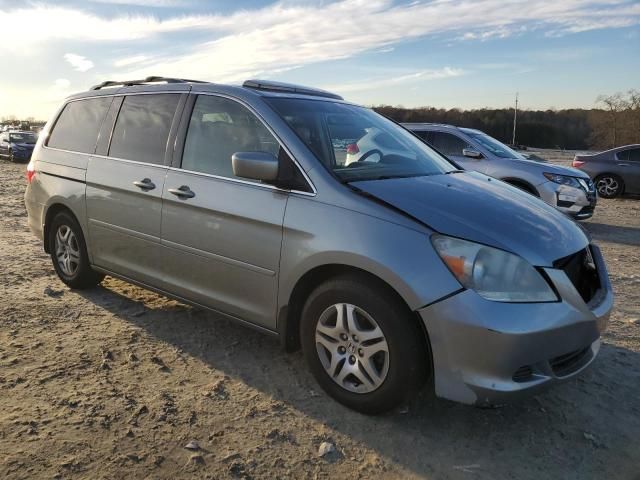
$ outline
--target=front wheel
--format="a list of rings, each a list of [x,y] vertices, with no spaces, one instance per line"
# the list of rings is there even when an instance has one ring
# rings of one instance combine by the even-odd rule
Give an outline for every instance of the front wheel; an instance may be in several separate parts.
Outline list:
[[[304,355],[311,371],[320,385],[330,396],[351,409],[368,414],[382,413],[410,400],[423,385],[430,367],[423,333],[405,304],[384,286],[363,275],[346,275],[324,282],[310,295],[303,310],[301,329],[301,342]]]
[[[597,177],[595,181],[597,191],[599,195],[603,198],[609,199],[614,198],[620,195],[623,191],[624,187],[624,183],[622,179],[618,176],[614,174],[604,174]]]
[[[85,241],[80,226],[74,217],[69,212],[60,212],[54,218],[49,229],[49,250],[56,273],[65,284],[74,289],[84,289],[92,287],[100,283],[105,276],[91,269],[88,257]]]

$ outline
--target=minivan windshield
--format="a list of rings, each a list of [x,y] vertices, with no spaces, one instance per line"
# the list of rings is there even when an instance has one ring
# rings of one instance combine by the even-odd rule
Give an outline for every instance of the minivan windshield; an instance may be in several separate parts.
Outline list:
[[[316,156],[323,165],[330,170],[343,182],[434,175],[457,170],[455,166],[415,137],[411,133],[382,116],[367,108],[337,102],[292,98],[270,97],[266,100]]]
[[[12,143],[35,144],[37,140],[36,134],[31,133],[10,133],[10,142]]]
[[[470,131],[466,130],[465,133],[479,143],[493,154],[501,158],[522,160],[526,158],[521,155],[496,139],[484,133],[475,131]]]

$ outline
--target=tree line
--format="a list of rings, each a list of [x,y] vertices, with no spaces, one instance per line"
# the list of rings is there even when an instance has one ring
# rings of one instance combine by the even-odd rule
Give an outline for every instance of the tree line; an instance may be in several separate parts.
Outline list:
[[[543,111],[529,110],[519,110],[517,118],[516,144],[540,148],[581,149],[593,149],[600,150],[633,143],[640,143],[640,90],[633,89],[625,93],[618,93],[607,96],[598,96],[595,109],[551,109]],[[479,129],[505,143],[511,143],[513,130],[514,109],[492,109],[486,108],[469,110],[423,107],[410,109],[384,105],[373,107],[378,112],[398,122],[423,122],[453,124],[459,126]]]

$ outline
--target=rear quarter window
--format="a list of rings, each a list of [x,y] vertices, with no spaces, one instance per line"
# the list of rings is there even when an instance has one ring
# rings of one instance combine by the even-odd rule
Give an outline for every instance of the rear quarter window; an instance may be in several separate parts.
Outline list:
[[[112,97],[96,98],[72,101],[66,105],[54,125],[47,142],[48,147],[83,153],[94,153],[100,127],[112,101]]]

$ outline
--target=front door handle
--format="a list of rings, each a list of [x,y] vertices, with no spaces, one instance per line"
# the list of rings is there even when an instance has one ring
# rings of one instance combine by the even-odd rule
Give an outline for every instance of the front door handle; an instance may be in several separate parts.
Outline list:
[[[180,186],[182,187],[176,188],[169,188],[168,191],[170,193],[184,199],[188,198],[192,198],[195,197],[195,193],[187,186],[185,185]]]
[[[626,163],[618,163],[618,166],[622,166],[626,167],[631,166],[630,164]]]
[[[156,185],[148,178],[144,178],[143,180],[139,181],[134,181],[133,184],[139,188],[145,191],[147,191],[152,190],[156,188]]]

